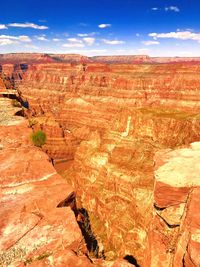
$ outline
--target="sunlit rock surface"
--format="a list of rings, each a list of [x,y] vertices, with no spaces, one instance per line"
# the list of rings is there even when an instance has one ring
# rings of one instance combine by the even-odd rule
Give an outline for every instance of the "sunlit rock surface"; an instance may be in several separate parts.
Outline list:
[[[198,87],[200,80],[199,76],[200,68],[197,61],[189,64],[182,63],[170,64],[116,64],[110,65],[98,63],[76,64],[41,64],[29,66],[18,89],[21,98],[29,109],[25,111],[29,119],[29,126],[36,130],[41,129],[47,133],[47,142],[43,149],[55,162],[71,161],[70,167],[62,174],[77,192],[78,204],[88,210],[92,227],[98,241],[105,253],[106,259],[112,260],[130,255],[142,266],[171,266],[184,258],[185,264],[191,260],[191,255],[198,251],[198,244],[193,247],[194,240],[188,241],[188,248],[182,251],[183,245],[178,248],[177,240],[179,236],[186,199],[188,192],[188,187],[183,187],[179,190],[172,191],[172,198],[165,196],[165,189],[160,182],[155,182],[154,171],[155,165],[154,154],[163,149],[185,148],[192,142],[199,141],[200,124],[199,120],[200,100]],[[160,155],[160,166],[164,163]],[[106,60],[116,61],[114,57]],[[169,192],[171,187],[167,185]],[[168,207],[165,206],[168,199]],[[182,229],[186,229],[185,223]]]
[[[190,148],[184,148],[172,151],[157,152],[155,160],[156,164],[154,194],[154,207],[153,218],[150,231],[149,232],[149,246],[147,250],[147,255],[148,255],[146,264],[152,266],[161,266],[165,267],[170,266],[178,267],[185,266],[200,266],[200,240],[199,236],[200,232],[200,209],[199,205],[200,183],[200,143],[196,142],[191,144]]]
[[[70,266],[130,266],[127,261],[106,262],[102,260],[91,260],[86,256],[88,253],[84,239],[75,217],[74,212],[76,208],[75,202],[73,201],[67,205],[61,203],[74,194],[72,188],[56,171],[50,161],[49,157],[40,149],[32,145],[30,140],[31,130],[26,119],[14,115],[19,108],[12,107],[10,99],[0,98],[0,109],[1,113],[0,128],[0,180],[1,184],[0,189],[0,234],[0,266],[41,266],[45,267],[50,266],[57,266],[61,267]]]

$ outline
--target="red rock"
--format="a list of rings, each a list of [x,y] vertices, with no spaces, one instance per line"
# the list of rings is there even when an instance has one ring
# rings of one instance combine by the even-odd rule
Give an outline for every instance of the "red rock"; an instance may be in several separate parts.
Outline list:
[[[82,244],[81,250],[86,252],[81,232],[76,221],[75,216],[70,207],[57,208],[58,204],[71,195],[73,191],[63,178],[58,175],[49,160],[49,157],[30,143],[30,138],[31,130],[28,126],[26,121],[21,121],[16,117],[11,126],[6,126],[4,121],[0,126],[1,145],[0,156],[0,174],[1,188],[0,193],[1,197],[0,214],[1,219],[0,226],[0,252],[1,250],[0,260],[5,264],[11,264],[21,255],[17,255],[17,251],[23,254],[24,261],[33,255],[37,257],[42,253],[48,251],[56,253],[56,251],[73,248],[78,248]]]
[[[146,258],[146,264],[152,266],[172,266],[176,267],[183,266],[199,266],[200,262],[200,245],[199,230],[200,212],[198,202],[199,202],[200,184],[199,178],[200,168],[200,143],[197,142],[192,144],[190,148],[185,148],[161,154],[159,152],[159,165],[155,173],[154,201],[155,206],[151,229],[148,235],[149,245],[147,249],[149,253]],[[160,187],[161,182],[163,187]],[[181,205],[176,205],[181,203]]]

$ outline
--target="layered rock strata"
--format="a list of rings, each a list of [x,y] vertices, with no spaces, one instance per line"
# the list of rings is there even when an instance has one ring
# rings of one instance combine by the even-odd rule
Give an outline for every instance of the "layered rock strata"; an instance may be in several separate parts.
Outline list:
[[[191,144],[190,148],[183,148],[175,151],[169,150],[158,152],[155,158],[156,166],[154,192],[154,207],[153,218],[150,231],[148,235],[149,239],[149,246],[147,249],[147,257],[146,266],[181,267],[183,266],[188,267],[194,266],[192,267],[200,266],[200,224],[199,226],[200,218],[199,198],[200,190],[200,143],[196,142]]]
[[[72,167],[67,170],[64,175],[77,191],[79,203],[88,210],[97,238],[104,248],[106,257],[110,259],[132,255],[141,266],[147,266],[144,262],[144,255],[148,241],[148,233],[151,226],[151,220],[153,215],[154,155],[157,151],[163,148],[173,148],[186,145],[199,139],[200,121],[199,123],[200,98],[198,89],[200,68],[198,64],[120,65],[92,64],[71,66],[70,64],[43,64],[30,67],[24,76],[24,80],[19,89],[22,99],[28,101],[29,107],[27,113],[31,126],[36,130],[42,128],[47,134],[48,138],[44,150],[55,160],[74,160]]]
[[[0,54],[0,64],[13,64],[24,63],[28,64],[49,63],[79,63],[84,62],[114,64],[142,64],[146,63],[150,64],[159,63],[163,64],[164,63],[178,63],[182,62],[186,63],[192,63],[192,64],[200,62],[200,57],[151,57],[147,55],[122,55],[114,56],[116,55],[110,56],[98,56],[88,57],[83,55],[77,54],[64,54],[30,53],[9,53],[7,54]]]
[[[74,214],[76,207],[73,189],[61,176],[57,174],[48,157],[42,150],[35,147],[30,143],[30,135],[32,131],[25,118],[14,116],[18,108],[12,108],[10,99],[0,98],[1,115],[0,126],[0,179],[1,183],[0,190],[0,215],[1,219],[0,224],[0,266],[54,266],[62,267],[81,266],[130,266],[126,261],[120,261],[107,263],[101,260],[97,260],[93,262],[86,257],[87,251],[84,239],[78,225]]]
[[[38,125],[47,129],[48,133],[48,142],[46,147],[50,156],[55,159],[73,159],[76,148],[82,140],[86,140],[91,131],[97,129],[101,132],[110,127],[118,118],[121,111],[141,107],[146,108],[153,107],[159,109],[168,109],[168,115],[173,118],[174,110],[187,110],[194,114],[194,122],[200,108],[200,97],[198,89],[200,67],[197,65],[188,66],[183,64],[175,65],[115,65],[89,64],[84,72],[82,64],[73,67],[69,64],[47,64],[45,65],[36,65],[29,68],[24,77],[23,83],[18,87],[24,101],[28,102],[33,115],[37,115]]]

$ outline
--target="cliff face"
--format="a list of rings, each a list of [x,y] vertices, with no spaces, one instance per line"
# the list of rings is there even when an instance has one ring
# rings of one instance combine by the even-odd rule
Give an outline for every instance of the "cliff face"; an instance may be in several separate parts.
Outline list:
[[[31,66],[24,76],[23,84],[18,87],[25,101],[28,101],[32,114],[37,114],[38,125],[45,128],[48,132],[49,139],[46,148],[50,156],[55,159],[72,159],[77,145],[83,140],[87,139],[90,132],[97,129],[101,132],[110,127],[118,117],[122,110],[127,110],[127,106],[134,114],[133,110],[140,107],[147,108],[151,107],[163,110],[168,109],[168,116],[173,118],[174,110],[187,110],[195,113],[199,111],[200,107],[198,87],[200,66],[194,65],[188,67],[183,64],[177,65],[119,65],[109,66],[98,64],[95,66],[94,64],[88,65],[86,71],[83,71],[83,66],[79,65],[73,67],[69,64],[47,64]]]
[[[0,77],[0,93],[2,91],[3,93],[6,89],[6,87],[2,79]]]
[[[150,231],[148,232],[149,246],[147,252],[146,266],[150,264],[152,266],[172,266],[176,267],[183,266],[200,266],[200,259],[199,255],[200,249],[199,228],[200,214],[199,202],[200,184],[199,176],[200,170],[200,142],[190,144],[190,148],[185,148],[173,151],[161,151],[155,156],[156,166],[154,192],[154,203],[153,218]]]
[[[28,102],[30,109],[27,113],[31,125],[35,130],[41,128],[47,133],[47,144],[43,147],[53,160],[65,160],[74,159],[72,166],[64,174],[65,178],[70,182],[77,191],[79,203],[89,211],[92,225],[99,241],[104,247],[107,258],[112,259],[118,256],[133,255],[142,266],[149,266],[151,254],[147,260],[143,258],[147,246],[156,246],[149,235],[152,225],[152,219],[157,220],[153,209],[155,189],[153,172],[154,168],[154,153],[163,148],[175,148],[179,146],[185,146],[192,142],[199,140],[200,125],[199,118],[200,102],[198,89],[200,68],[198,64],[133,65],[123,65],[89,64],[85,67],[79,64],[73,67],[69,64],[43,64],[30,67],[26,73],[23,82],[19,87],[19,91],[23,100]],[[172,242],[177,234],[173,233],[167,238]],[[162,264],[162,257],[158,258],[155,248],[155,256]]]
[[[120,266],[130,266],[128,262],[121,260],[108,263],[102,260],[89,260],[85,242],[75,216],[79,216],[76,206],[75,194],[72,188],[56,171],[52,165],[48,156],[40,149],[32,145],[30,141],[30,135],[32,131],[26,119],[13,115],[20,109],[11,106],[11,99],[0,98],[0,180],[1,184],[0,189],[0,215],[1,219],[0,224],[0,266],[40,266],[44,267],[51,266],[53,267],[90,266],[104,267],[109,266],[115,267]]]
[[[62,254],[68,253],[76,247],[78,248],[80,244],[85,245],[82,241],[82,236],[73,212],[69,207],[57,208],[59,203],[73,194],[73,190],[56,172],[51,164],[47,155],[30,143],[30,135],[32,131],[28,126],[27,121],[21,117],[14,116],[14,113],[20,108],[13,108],[9,99],[0,98],[1,115],[0,126],[0,173],[1,189],[0,187],[1,203],[0,214],[1,218],[0,229],[1,234],[0,241],[0,266],[25,266],[26,263],[37,262],[43,255],[47,262],[50,255],[53,263],[60,254],[60,257],[54,266],[64,266],[65,258],[61,259]],[[45,264],[39,266],[48,266]]]
[[[23,76],[25,72],[28,68],[28,65],[26,64],[4,64],[0,65],[0,76],[3,81],[4,85],[6,88],[7,89],[16,89],[23,78]]]
[[[144,64],[146,63],[151,64],[160,63],[158,64],[169,63],[183,63],[185,64],[190,63],[194,64],[195,63],[200,63],[200,57],[151,57],[147,55],[122,55],[114,56],[116,55],[108,56],[97,56],[89,57],[84,55],[76,54],[58,54],[36,53],[10,53],[6,54],[0,54],[0,64],[17,64],[22,63],[31,64],[54,63],[78,63],[85,62],[89,63],[120,64]]]

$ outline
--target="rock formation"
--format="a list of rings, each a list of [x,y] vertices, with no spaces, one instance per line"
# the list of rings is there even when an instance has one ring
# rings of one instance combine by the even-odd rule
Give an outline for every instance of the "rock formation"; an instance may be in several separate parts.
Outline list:
[[[0,238],[0,266],[57,266],[61,267],[82,266],[112,266],[130,266],[128,262],[121,260],[114,262],[107,263],[102,260],[95,260],[92,262],[87,256],[87,251],[85,242],[75,217],[77,210],[75,196],[73,189],[61,176],[57,174],[48,157],[42,150],[33,146],[30,141],[30,135],[32,131],[25,119],[14,115],[19,108],[11,107],[11,99],[0,98],[0,137],[0,178],[1,184],[0,193],[1,197],[0,214],[1,219],[0,226],[1,237]]]
[[[10,53],[8,54],[0,54],[0,64],[16,64],[23,63],[30,64],[53,63],[79,63],[83,62],[92,63],[121,64],[139,64],[146,63],[150,64],[159,63],[184,63],[192,63],[192,64],[200,62],[200,57],[151,57],[147,55],[122,55],[114,56],[116,55],[110,56],[98,56],[88,57],[83,55],[77,54],[58,54],[36,53]]]
[[[118,62],[123,63],[127,57],[96,58],[90,59],[77,57],[77,61],[71,60],[75,55],[66,56],[58,55],[56,60],[66,61],[72,56],[70,63],[31,64],[23,75],[23,79],[17,89],[31,128],[35,131],[41,129],[47,134],[47,141],[43,148],[55,164],[62,162],[66,167],[62,175],[77,193],[77,206],[88,211],[91,225],[102,252],[108,261],[118,258],[131,258],[136,266],[198,266],[198,234],[199,228],[197,224],[198,218],[191,214],[195,207],[198,189],[196,193],[198,166],[195,172],[193,182],[189,184],[184,177],[185,170],[179,174],[178,169],[183,164],[190,174],[193,162],[197,165],[199,158],[198,143],[193,143],[191,148],[187,148],[190,143],[199,141],[200,123],[199,119],[200,103],[198,86],[200,81],[200,66],[197,61],[191,59],[189,63],[178,62],[186,59],[175,59],[176,64],[162,64],[150,63],[140,64],[145,60],[152,60],[147,57],[139,57],[137,64],[116,64]],[[168,179],[171,166],[168,162],[172,161],[173,170],[170,183]],[[111,62],[115,64],[100,63],[100,61]],[[71,250],[65,254],[73,256]],[[190,165],[185,161],[190,157]],[[177,177],[173,185],[173,175]],[[192,226],[187,222],[192,221]],[[134,60],[131,56],[128,60]],[[82,64],[76,64],[82,60]]]
[[[155,158],[156,166],[154,192],[154,206],[153,219],[149,233],[149,246],[147,250],[147,259],[146,266],[171,266],[175,267],[184,266],[200,266],[200,242],[199,233],[200,211],[199,203],[200,185],[200,181],[199,177],[200,171],[200,142],[196,142],[191,144],[190,148],[184,148],[173,151],[171,150],[161,151],[157,153]]]

